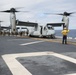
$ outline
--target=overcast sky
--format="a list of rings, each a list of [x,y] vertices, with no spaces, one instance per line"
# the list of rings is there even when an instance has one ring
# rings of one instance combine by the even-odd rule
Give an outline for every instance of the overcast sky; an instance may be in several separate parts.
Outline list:
[[[27,21],[36,22],[43,25],[44,24],[54,22],[61,22],[62,18],[62,16],[52,15],[46,15],[43,13],[63,13],[64,11],[71,12],[76,12],[76,0],[0,0],[0,11],[4,10],[8,10],[13,7],[15,8],[19,8],[19,7],[21,8],[16,10],[25,11],[30,11],[26,13],[27,12],[22,12],[16,13],[16,19],[23,21]],[[0,13],[0,20],[3,21],[5,21],[0,24],[3,26],[9,26],[10,24],[10,14],[8,13]],[[76,29],[76,13],[74,14],[70,17],[70,21],[69,28],[72,29]]]

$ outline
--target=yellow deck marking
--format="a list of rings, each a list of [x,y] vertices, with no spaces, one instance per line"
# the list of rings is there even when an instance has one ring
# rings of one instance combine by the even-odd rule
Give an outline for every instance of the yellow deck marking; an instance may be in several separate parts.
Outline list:
[[[62,43],[62,39],[50,39],[38,38],[30,38],[32,39],[45,41],[50,42]],[[76,42],[67,41],[69,45],[70,44],[76,45]]]

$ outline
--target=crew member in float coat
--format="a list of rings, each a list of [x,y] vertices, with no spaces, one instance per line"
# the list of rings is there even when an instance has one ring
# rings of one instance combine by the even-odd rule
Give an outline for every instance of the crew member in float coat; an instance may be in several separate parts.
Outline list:
[[[66,27],[61,31],[63,32],[61,32],[63,36],[62,40],[62,44],[67,44],[67,35],[69,31]]]

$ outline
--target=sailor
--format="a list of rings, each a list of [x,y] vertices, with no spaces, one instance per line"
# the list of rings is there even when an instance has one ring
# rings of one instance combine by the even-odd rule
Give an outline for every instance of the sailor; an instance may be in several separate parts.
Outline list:
[[[67,44],[67,35],[69,31],[65,26],[64,28],[61,33],[62,33],[63,37],[62,44]]]

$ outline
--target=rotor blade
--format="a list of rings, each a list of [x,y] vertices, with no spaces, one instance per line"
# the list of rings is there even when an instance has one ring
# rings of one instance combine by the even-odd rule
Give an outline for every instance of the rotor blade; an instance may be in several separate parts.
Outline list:
[[[0,22],[4,22],[2,21],[0,21]]]
[[[0,12],[4,12],[8,13],[13,12],[11,10],[7,10],[5,11],[0,11]],[[16,10],[15,10],[14,12],[21,12]]]
[[[14,10],[16,11],[13,12],[22,12],[20,11]]]
[[[6,13],[12,12],[10,10],[6,10],[4,11],[0,11],[1,12],[8,12]]]
[[[61,13],[59,14],[55,14],[58,15],[65,15]]]
[[[22,12],[31,12],[29,11],[19,11]]]
[[[50,15],[63,15],[61,12],[60,14],[54,13],[45,13],[43,14]]]
[[[56,15],[56,13],[45,13],[43,14],[50,15]]]
[[[53,14],[51,13],[43,13],[47,15]]]
[[[76,12],[71,12],[68,14],[72,14],[76,13]]]
[[[19,8],[13,8],[14,9],[15,9],[14,12],[29,12],[29,11],[19,11],[17,9],[20,9],[20,7]],[[12,9],[12,8],[11,8]],[[12,12],[12,11],[11,12]]]

